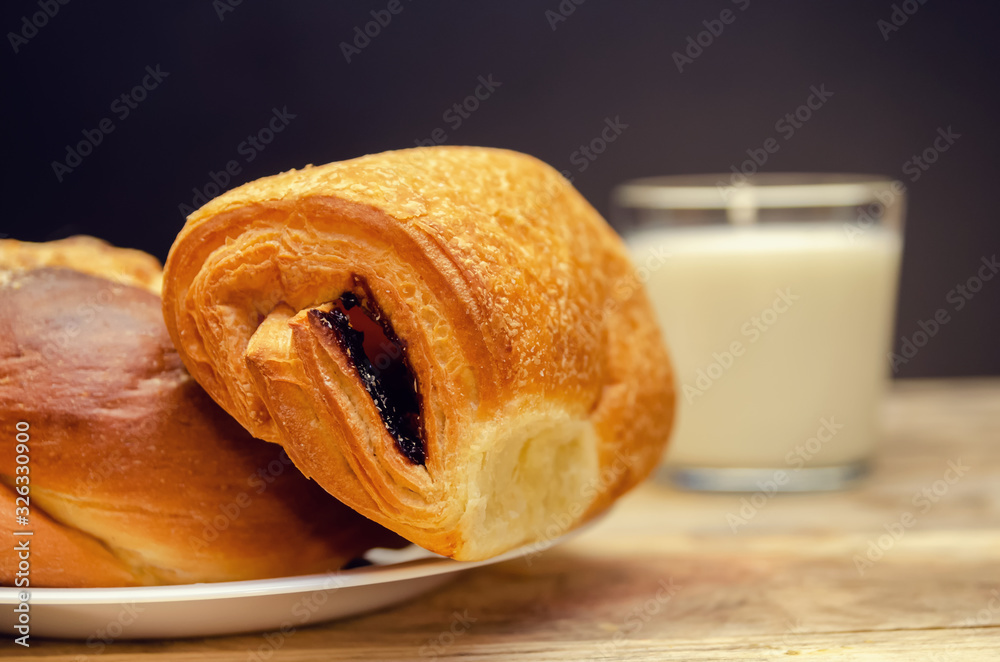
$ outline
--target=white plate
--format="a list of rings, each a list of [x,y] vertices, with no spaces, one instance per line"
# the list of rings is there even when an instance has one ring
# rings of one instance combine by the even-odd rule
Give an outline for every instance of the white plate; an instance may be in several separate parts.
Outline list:
[[[47,588],[29,590],[30,636],[86,640],[89,646],[101,649],[110,641],[128,639],[197,637],[265,631],[279,631],[355,615],[403,602],[446,583],[465,570],[531,554],[550,544],[527,546],[481,562],[458,562],[413,546],[400,550],[374,549],[365,556],[373,565],[326,574],[249,581],[146,587],[69,589]],[[17,596],[22,589],[0,587],[0,624],[6,637],[15,632]],[[550,543],[554,544],[576,533],[579,529]]]

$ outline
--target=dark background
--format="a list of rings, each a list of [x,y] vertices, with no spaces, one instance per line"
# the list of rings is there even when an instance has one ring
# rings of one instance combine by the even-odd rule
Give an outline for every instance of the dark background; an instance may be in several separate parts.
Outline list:
[[[605,214],[611,189],[619,181],[645,175],[727,171],[774,133],[775,122],[807,100],[810,86],[824,85],[834,96],[766,162],[761,171],[836,171],[880,173],[905,181],[910,197],[897,336],[910,336],[940,308],[952,309],[947,293],[975,274],[981,259],[999,252],[1000,232],[995,213],[999,179],[996,72],[1000,69],[995,2],[897,1],[913,14],[885,39],[878,23],[893,14],[892,1],[612,1],[561,2],[567,19],[553,23],[559,1],[439,2],[401,0],[402,10],[348,63],[340,46],[389,2],[264,2],[260,0],[153,3],[70,1],[14,53],[10,33],[23,32],[22,18],[40,12],[38,1],[14,0],[2,8],[5,129],[2,234],[38,242],[84,232],[164,257],[183,220],[181,210],[231,160],[241,168],[228,187],[283,170],[407,146],[441,128],[450,144],[492,145],[526,151],[571,174],[580,191]],[[899,372],[899,376],[1000,374],[1000,277],[986,284]],[[51,165],[107,117],[115,127],[60,183]],[[728,8],[736,18],[680,73],[672,56]],[[905,164],[947,128],[962,136],[913,182]],[[473,92],[481,75],[501,84],[457,129],[442,114]],[[123,120],[111,104],[142,81],[147,65],[169,73]],[[576,150],[599,135],[608,117],[629,127],[583,170]],[[285,107],[295,117],[262,151],[239,145]]]

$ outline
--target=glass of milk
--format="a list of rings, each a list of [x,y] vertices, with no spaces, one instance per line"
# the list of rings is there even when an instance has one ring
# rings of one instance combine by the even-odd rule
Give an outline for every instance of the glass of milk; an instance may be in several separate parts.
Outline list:
[[[630,247],[639,273],[645,280],[674,361],[678,404],[676,426],[660,475],[676,485],[695,490],[764,492],[838,489],[866,474],[879,432],[879,406],[887,385],[902,241],[905,188],[900,182],[869,175],[774,174],[745,177],[703,175],[650,178],[623,183],[614,192],[614,221]]]

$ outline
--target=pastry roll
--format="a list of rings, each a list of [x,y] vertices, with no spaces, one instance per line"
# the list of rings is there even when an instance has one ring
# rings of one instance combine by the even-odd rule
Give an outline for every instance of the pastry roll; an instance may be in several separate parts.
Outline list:
[[[164,318],[188,369],[213,398],[256,437],[281,444],[299,469],[352,508],[432,551],[463,560],[483,559],[528,543],[547,540],[591,518],[650,472],[662,453],[671,426],[674,398],[669,361],[650,305],[623,245],[603,219],[557,171],[531,157],[510,151],[470,147],[430,147],[390,152],[269,176],[227,192],[192,214],[171,249],[164,275]]]
[[[27,462],[18,464],[13,443],[0,455],[0,500],[5,515],[0,523],[0,583],[12,587],[19,580],[16,544],[30,541],[30,587],[83,587],[170,584],[252,579],[335,570],[374,545],[399,545],[397,536],[352,511],[296,471],[279,446],[256,440],[220,409],[186,372],[163,325],[160,298],[148,290],[63,268],[24,269],[21,262],[16,271],[0,270],[0,428],[11,441],[18,430],[27,434]],[[90,270],[101,272],[100,259],[117,257],[106,244],[95,262],[82,258]],[[10,244],[0,241],[0,269],[13,263]],[[25,524],[15,524],[15,509],[28,503]],[[32,531],[31,537],[14,537],[14,530]],[[28,501],[14,502],[26,490]]]

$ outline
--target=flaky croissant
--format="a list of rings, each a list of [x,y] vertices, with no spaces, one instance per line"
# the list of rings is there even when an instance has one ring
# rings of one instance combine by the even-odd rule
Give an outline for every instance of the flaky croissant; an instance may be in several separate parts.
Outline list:
[[[648,474],[660,458],[671,425],[674,402],[670,365],[651,307],[620,240],[582,196],[552,168],[528,156],[504,150],[467,147],[435,147],[383,153],[260,179],[224,194],[191,215],[172,248],[164,273],[164,315],[172,337],[190,372],[221,405],[257,437],[282,444],[298,468],[352,508],[432,551],[465,560],[483,559],[521,545],[550,538],[593,517]]]
[[[253,439],[188,376],[163,325],[159,296],[145,289],[72,270],[78,267],[116,278],[138,261],[158,265],[153,257],[79,239],[73,254],[59,263],[65,268],[31,268],[29,258],[65,248],[0,241],[0,427],[12,442],[0,458],[0,503],[5,516],[0,524],[0,585],[26,587],[82,587],[185,583],[253,579],[333,570],[373,546],[398,543],[398,537],[350,510],[298,472],[278,446]],[[16,545],[28,545],[27,556],[21,556]],[[24,445],[15,453],[15,435]],[[27,557],[31,568],[18,566]],[[158,286],[158,272],[149,287]]]

